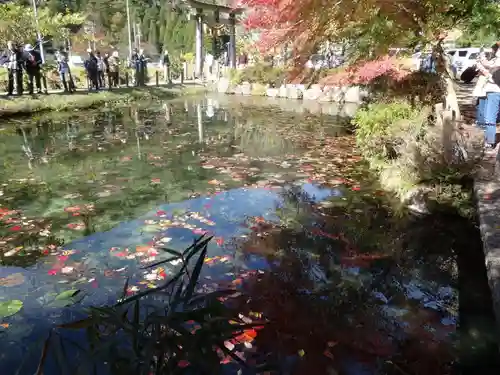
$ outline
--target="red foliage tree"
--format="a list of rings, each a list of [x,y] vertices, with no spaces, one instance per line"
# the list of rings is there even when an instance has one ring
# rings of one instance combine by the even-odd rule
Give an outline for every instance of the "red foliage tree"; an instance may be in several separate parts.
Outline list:
[[[351,60],[357,61],[373,61],[365,65],[360,64],[339,76],[327,78],[326,82],[342,81],[351,78],[361,83],[371,77],[375,78],[386,73],[397,78],[405,74],[394,60],[386,56],[390,47],[409,46],[438,40],[437,36],[461,23],[467,23],[475,8],[487,5],[487,0],[363,0],[359,1],[343,0],[238,0],[237,5],[247,8],[246,16],[243,23],[248,29],[261,31],[258,47],[262,51],[270,52],[285,45],[291,47],[296,76],[311,54],[315,53],[318,47],[326,41],[339,42],[346,42],[352,52]]]

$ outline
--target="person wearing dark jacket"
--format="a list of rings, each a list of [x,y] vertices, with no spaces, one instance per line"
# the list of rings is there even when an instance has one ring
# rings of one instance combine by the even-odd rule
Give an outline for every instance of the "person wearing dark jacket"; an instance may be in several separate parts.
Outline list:
[[[6,59],[6,63],[8,71],[8,95],[13,95],[14,87],[16,87],[17,95],[22,95],[23,91],[23,58],[22,53],[18,47],[11,41],[8,41],[7,46]]]
[[[84,66],[86,70],[89,83],[89,92],[93,87],[97,92],[99,89],[99,84],[98,73],[99,75],[98,66],[98,60],[90,48],[86,51],[88,52],[88,56],[86,60],[84,62]]]
[[[168,50],[165,50],[162,57],[161,61],[162,67],[163,65],[164,76],[164,80],[166,84],[170,84],[172,82],[171,79],[170,71],[171,63],[169,55]]]
[[[134,48],[133,52],[130,59],[130,67],[134,69],[134,82],[135,86],[139,86],[140,76],[140,60],[137,48]]]
[[[28,76],[28,86],[29,94],[33,95],[34,91],[34,82],[36,85],[38,95],[42,93],[41,80],[41,73],[42,59],[40,53],[33,48],[30,44],[26,44],[24,48],[24,55],[23,59],[25,62],[25,69]]]

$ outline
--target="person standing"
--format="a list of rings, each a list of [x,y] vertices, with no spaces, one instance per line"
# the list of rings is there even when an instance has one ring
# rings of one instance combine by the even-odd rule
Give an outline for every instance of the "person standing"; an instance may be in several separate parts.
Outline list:
[[[31,96],[34,92],[34,82],[36,85],[38,95],[42,93],[41,82],[41,73],[42,59],[40,53],[33,48],[31,44],[26,44],[24,48],[24,56],[25,66],[26,72],[28,76],[28,91]]]
[[[7,58],[8,80],[8,96],[13,95],[14,87],[16,87],[17,95],[22,95],[23,91],[23,73],[22,69],[23,61],[22,54],[18,47],[14,43],[13,41],[8,41],[7,46]]]
[[[84,62],[84,66],[86,70],[89,84],[89,91],[91,91],[93,87],[97,91],[99,90],[98,67],[98,60],[90,48],[86,51],[88,52],[88,56],[86,60]]]
[[[140,86],[145,86],[147,81],[148,81],[148,70],[147,72],[148,65],[147,67],[148,60],[144,53],[143,49],[142,48],[139,52],[139,56],[140,82]]]
[[[488,61],[484,56],[476,65],[479,71],[487,77],[487,81],[483,88],[483,92],[486,93],[486,101],[484,105],[484,114],[485,144],[486,148],[496,148],[496,125],[500,109],[500,81],[497,73],[499,72],[500,66],[500,42],[497,42],[493,47],[494,58]]]
[[[56,55],[55,55],[57,63],[57,68],[65,93],[70,93],[74,91],[74,83],[71,75],[68,58],[67,54],[62,50],[56,51]]]
[[[97,75],[99,88],[104,88],[105,86],[105,63],[103,58],[100,53],[100,51],[96,51],[96,55],[95,56],[97,60]]]
[[[134,48],[130,60],[130,65],[134,70],[134,84],[135,86],[139,86],[140,76],[141,65],[139,55],[137,48]]]
[[[107,51],[104,55],[103,60],[104,64],[105,78],[104,78],[105,80],[107,76],[108,86],[110,90],[112,87],[111,82],[111,78],[109,70],[109,59],[110,57],[108,52]]]
[[[169,55],[168,50],[165,50],[163,55],[161,63],[162,63],[164,74],[164,80],[165,84],[172,84],[170,70],[171,63]]]
[[[109,57],[108,61],[109,71],[110,83],[110,87],[119,87],[119,70],[120,62],[119,55],[118,51],[113,51],[112,55]]]

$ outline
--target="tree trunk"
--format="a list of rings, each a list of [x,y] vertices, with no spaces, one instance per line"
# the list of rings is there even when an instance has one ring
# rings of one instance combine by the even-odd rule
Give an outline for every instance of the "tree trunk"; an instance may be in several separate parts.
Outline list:
[[[434,48],[434,52],[436,56],[436,72],[440,75],[445,92],[445,96],[443,100],[444,110],[452,111],[452,116],[454,120],[461,120],[461,114],[456,94],[454,83],[452,78],[453,76],[451,69],[449,60],[444,51],[440,41]]]

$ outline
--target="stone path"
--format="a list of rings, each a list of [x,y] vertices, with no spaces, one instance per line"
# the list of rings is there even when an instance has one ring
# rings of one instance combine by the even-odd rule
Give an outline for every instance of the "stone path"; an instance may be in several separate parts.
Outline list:
[[[477,201],[478,213],[483,244],[487,274],[488,279],[493,299],[493,306],[497,322],[498,336],[500,338],[500,199],[499,156],[498,149],[485,152],[484,158],[475,177],[474,186],[474,190]],[[469,124],[475,121],[475,105],[474,100],[471,96],[474,85],[469,85],[457,83],[456,88],[457,97],[464,122]]]

